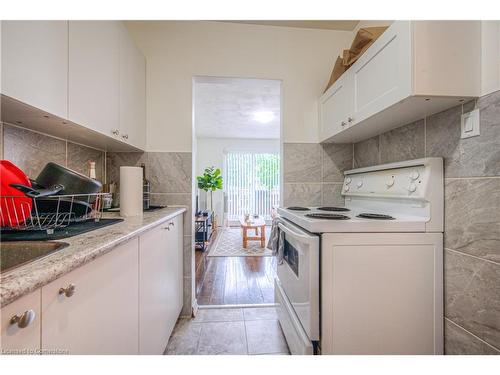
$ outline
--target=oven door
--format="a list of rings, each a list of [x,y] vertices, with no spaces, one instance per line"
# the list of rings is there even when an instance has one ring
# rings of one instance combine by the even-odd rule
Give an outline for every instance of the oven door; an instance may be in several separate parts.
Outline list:
[[[305,231],[299,227],[287,221],[283,221],[278,227],[284,232],[284,254],[283,261],[277,266],[277,276],[284,292],[287,298],[299,320],[305,332],[311,341],[319,341],[319,248],[320,244],[318,236]]]

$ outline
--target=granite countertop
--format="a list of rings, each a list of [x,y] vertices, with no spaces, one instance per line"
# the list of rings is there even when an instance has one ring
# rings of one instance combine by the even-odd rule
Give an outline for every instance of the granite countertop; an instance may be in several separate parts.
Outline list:
[[[144,213],[143,217],[128,217],[122,222],[58,241],[68,243],[69,246],[40,259],[10,270],[0,275],[0,306],[3,307],[23,296],[47,284],[78,267],[83,265],[102,255],[111,251],[117,246],[186,211],[186,207],[169,207]],[[104,218],[119,218],[119,213],[105,213]]]

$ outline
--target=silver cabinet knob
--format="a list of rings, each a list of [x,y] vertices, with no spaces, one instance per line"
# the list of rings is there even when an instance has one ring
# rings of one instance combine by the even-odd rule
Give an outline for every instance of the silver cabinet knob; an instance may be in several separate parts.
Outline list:
[[[344,121],[342,121],[341,124],[342,127],[346,126],[348,124]]]
[[[170,226],[175,226],[175,223],[174,222],[170,222],[169,225]]]
[[[11,316],[10,323],[11,325],[16,324],[20,328],[25,328],[31,324],[34,320],[36,316],[35,311],[30,309],[30,310],[25,311],[22,315],[17,315],[17,314],[12,317]]]
[[[354,121],[355,120],[351,117],[348,117],[348,122],[350,123]]]
[[[128,139],[129,138],[128,134],[123,134],[125,135],[122,135],[123,140],[124,139]]]
[[[63,294],[67,297],[72,297],[75,292],[76,287],[75,286],[74,284],[70,284],[65,288],[60,288],[58,294],[61,295]]]
[[[113,131],[112,129],[112,134],[116,136],[119,135],[119,130],[118,129],[114,129]]]
[[[163,227],[162,229],[170,231],[168,230],[170,230],[170,226],[165,226],[167,227]]]

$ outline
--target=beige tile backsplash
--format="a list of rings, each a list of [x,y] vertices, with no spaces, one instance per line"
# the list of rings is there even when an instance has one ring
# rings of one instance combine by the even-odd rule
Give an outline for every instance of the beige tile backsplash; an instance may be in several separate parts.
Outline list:
[[[54,162],[65,166],[76,171],[86,175],[88,174],[88,162],[92,160],[96,162],[96,178],[101,181],[104,181],[105,177],[104,171],[105,153],[104,151],[80,145],[64,140],[5,123],[2,123],[2,159],[6,159],[11,161],[24,171],[31,178],[36,178],[38,174],[48,162]]]

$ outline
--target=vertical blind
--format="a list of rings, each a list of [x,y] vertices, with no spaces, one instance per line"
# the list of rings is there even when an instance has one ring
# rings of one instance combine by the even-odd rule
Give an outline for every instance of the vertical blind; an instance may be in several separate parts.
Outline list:
[[[226,154],[225,167],[224,190],[227,195],[227,211],[229,220],[236,220],[244,214],[256,214],[264,216],[265,219],[269,220],[271,216],[271,209],[279,204],[279,195],[280,191],[279,182],[279,174],[280,161],[278,153],[256,153],[233,152]]]

